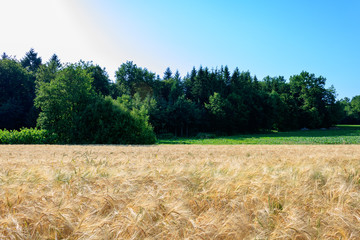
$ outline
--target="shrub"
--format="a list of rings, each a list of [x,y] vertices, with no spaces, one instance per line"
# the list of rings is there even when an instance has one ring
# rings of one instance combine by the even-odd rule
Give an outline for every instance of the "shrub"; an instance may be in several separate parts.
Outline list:
[[[76,123],[77,127],[76,132],[77,138],[73,140],[77,143],[108,144],[152,144],[156,142],[156,137],[151,126],[149,125],[145,116],[137,112],[131,111],[112,99],[108,97],[106,98],[99,98],[93,103],[87,106],[83,112],[79,116]]]
[[[57,143],[57,135],[49,132],[45,130],[41,130],[30,128],[31,129],[26,128],[23,128],[19,130],[21,131],[13,130],[0,130],[0,144],[50,144]]]

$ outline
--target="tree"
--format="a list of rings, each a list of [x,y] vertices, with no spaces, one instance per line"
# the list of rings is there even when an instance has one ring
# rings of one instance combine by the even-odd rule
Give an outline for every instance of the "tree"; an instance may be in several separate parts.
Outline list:
[[[130,110],[120,103],[108,97],[103,98],[99,96],[82,111],[79,118],[77,135],[78,139],[75,140],[80,143],[113,144],[155,144],[156,138],[152,128],[148,123],[147,114],[141,112],[136,109]]]
[[[43,81],[39,82],[39,87],[37,91],[37,95],[35,101],[35,105],[40,108],[41,112],[38,119],[38,126],[49,131],[57,134],[62,142],[68,143],[72,143],[77,139],[76,135],[77,131],[77,122],[79,119],[79,115],[95,98],[95,92],[91,85],[93,80],[89,72],[84,69],[81,64],[71,64],[56,73],[55,78],[50,81],[51,82]]]
[[[31,48],[29,52],[26,53],[24,58],[21,61],[21,65],[25,68],[29,70],[29,71],[36,72],[37,70],[40,66],[42,62],[42,59],[39,57],[36,56],[39,55],[35,52],[33,48]]]
[[[192,91],[194,83],[197,73],[197,72],[194,66],[193,68],[190,75],[189,74],[185,77],[184,82],[185,94],[186,98],[193,100],[194,100],[194,95],[193,97]]]
[[[194,103],[190,100],[186,99],[184,95],[178,97],[174,104],[168,105],[167,109],[167,126],[169,130],[173,132],[175,136],[188,136],[193,131],[198,133],[202,120],[203,114],[201,110],[198,105]]]
[[[17,61],[7,58],[0,60],[0,129],[6,128],[9,129],[18,129],[22,127],[34,127],[31,110],[33,105],[33,100],[35,96],[34,87],[34,82],[31,74],[24,69]]]
[[[225,125],[226,126],[225,122],[226,116],[225,108],[227,104],[225,99],[223,99],[219,93],[215,92],[214,93],[214,94],[209,97],[209,103],[205,103],[205,108],[209,111],[210,115],[212,131],[225,131],[226,129]]]
[[[58,71],[62,69],[62,65],[60,61],[55,54],[54,54],[47,63],[40,66],[36,74],[36,81],[37,87],[38,89],[38,85],[42,82],[44,82],[48,83],[55,78]]]
[[[244,72],[240,72],[238,68],[236,68],[231,76],[230,81],[228,100],[230,104],[230,108],[227,108],[235,113],[232,117],[230,111],[229,114],[230,118],[236,126],[233,127],[232,131],[238,132],[242,132],[246,131],[250,132],[259,130],[259,129],[264,127],[265,118],[264,111],[265,106],[264,105],[265,100],[260,91],[256,87],[249,71]]]
[[[10,58],[4,51],[1,57],[2,60],[6,59],[10,59]]]
[[[35,105],[41,109],[38,121],[38,126],[49,131],[51,133],[55,133],[59,137],[59,141],[63,143],[100,143],[145,144],[154,143],[156,139],[151,126],[147,123],[147,116],[136,111],[130,111],[125,106],[121,105],[109,97],[104,98],[102,95],[97,94],[92,84],[94,79],[87,66],[82,62],[68,65],[55,73],[55,77],[49,81],[39,81]]]
[[[146,98],[149,95],[153,95],[154,91],[153,85],[155,81],[155,73],[149,72],[146,68],[144,69],[139,67],[131,61],[127,61],[126,63],[122,64],[116,72],[116,84],[118,95],[112,97],[117,97],[123,94],[128,94],[132,96],[137,92],[139,93],[142,98]]]
[[[168,79],[172,78],[172,72],[169,67],[167,67],[165,72],[164,73],[164,77],[163,78],[164,80],[168,80]]]
[[[79,62],[83,65],[81,66],[88,71],[93,79],[92,84],[93,87],[96,92],[97,93],[101,95],[106,96],[110,95],[110,80],[105,68],[101,68],[99,65],[95,65],[91,62],[85,62],[81,61]]]
[[[359,115],[360,117],[360,96],[358,95],[359,96],[354,96],[351,101],[350,103],[352,112],[355,114]]]
[[[49,63],[51,63],[57,67],[58,68],[60,68],[62,65],[60,60],[56,54],[53,54],[51,58],[49,59]]]
[[[192,87],[191,92],[192,90],[192,96],[195,102],[196,102],[202,105],[206,102],[208,101],[210,95],[212,95],[211,88],[210,74],[208,68],[202,68],[202,66],[200,66],[199,71],[198,69],[197,74],[192,83]]]
[[[221,69],[222,74],[224,81],[227,86],[230,86],[231,82],[230,72],[228,68],[228,66],[224,66],[226,67],[223,69]]]
[[[282,76],[274,77],[266,76],[263,80],[262,84],[261,84],[263,92],[264,91],[270,93],[273,91],[277,92],[278,94],[289,93],[290,93],[290,88],[288,83],[287,85],[285,78]]]
[[[232,134],[242,132],[249,131],[248,127],[249,115],[249,110],[247,105],[246,105],[244,97],[235,93],[232,93],[227,96],[226,102],[229,103],[225,105],[225,111],[228,117],[225,124],[227,132]]]
[[[299,75],[295,75],[290,77],[290,86],[291,92],[293,96],[296,101],[296,105],[299,112],[299,127],[305,127],[312,128],[325,127],[330,124],[334,124],[326,121],[329,114],[328,110],[331,105],[335,103],[335,93],[330,90],[325,88],[326,79],[321,76],[317,77],[313,74],[303,71]]]
[[[178,69],[175,73],[174,78],[175,80],[180,81],[181,81],[181,77],[179,72]]]
[[[343,113],[342,119],[342,123],[349,124],[360,124],[360,95],[356,95],[358,96],[354,96],[351,100],[348,98],[346,98],[340,101],[341,108]]]

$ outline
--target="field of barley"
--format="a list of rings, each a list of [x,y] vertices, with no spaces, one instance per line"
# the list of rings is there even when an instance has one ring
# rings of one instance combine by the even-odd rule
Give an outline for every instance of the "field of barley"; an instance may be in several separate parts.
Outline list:
[[[234,145],[230,146],[192,145],[116,146],[1,145],[0,150],[0,239],[360,239],[360,145]]]

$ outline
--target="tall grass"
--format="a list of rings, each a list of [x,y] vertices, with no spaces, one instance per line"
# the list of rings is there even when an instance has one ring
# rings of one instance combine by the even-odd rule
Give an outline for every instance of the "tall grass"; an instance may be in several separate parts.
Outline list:
[[[360,148],[354,145],[340,146],[265,146],[260,145],[246,146],[158,146],[136,147],[102,146],[19,146],[0,146],[0,239],[223,239],[360,239]]]

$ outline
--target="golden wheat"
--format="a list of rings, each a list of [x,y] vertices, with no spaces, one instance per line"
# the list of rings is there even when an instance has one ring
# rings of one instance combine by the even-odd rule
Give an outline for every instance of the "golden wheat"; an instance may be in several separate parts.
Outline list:
[[[161,146],[0,146],[0,239],[360,239],[360,146],[245,146],[183,146]]]

